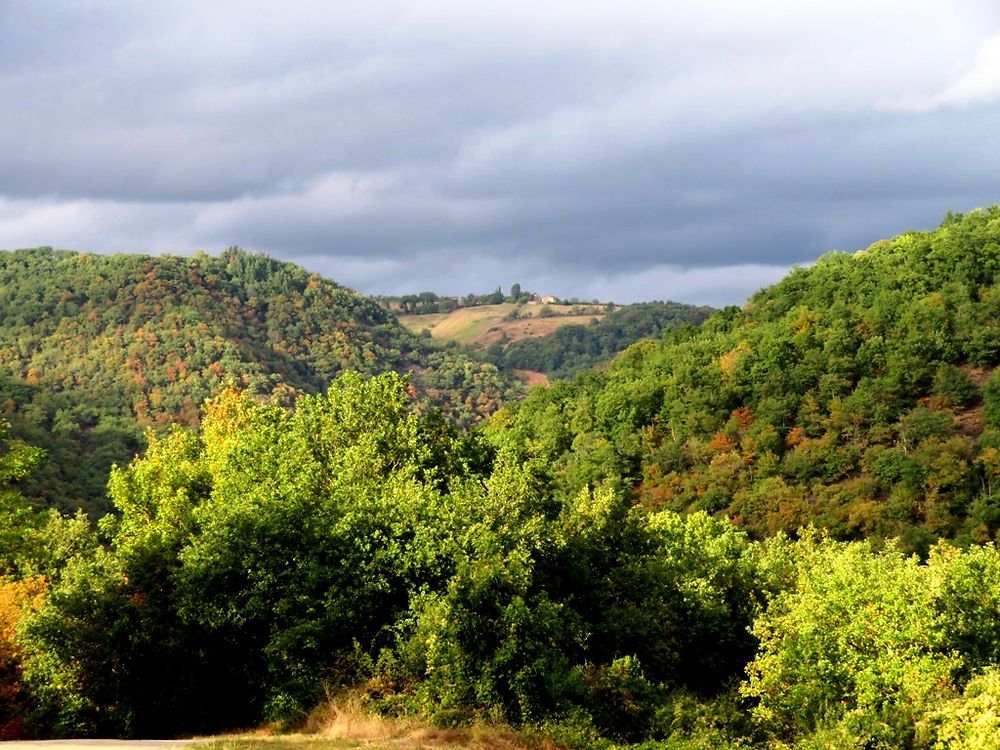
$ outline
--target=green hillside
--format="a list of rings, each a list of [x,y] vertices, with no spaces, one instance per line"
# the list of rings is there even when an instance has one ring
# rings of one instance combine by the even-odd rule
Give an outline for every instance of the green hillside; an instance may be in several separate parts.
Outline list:
[[[964,542],[993,540],[1000,525],[1000,499],[993,494],[1000,474],[1000,381],[992,375],[1000,356],[1000,208],[948,217],[936,231],[908,233],[856,253],[832,253],[754,295],[743,309],[727,308],[699,328],[634,346],[619,357],[607,372],[586,374],[575,381],[538,392],[494,419],[493,429],[532,446],[537,461],[551,468],[552,480],[563,498],[611,477],[620,482],[646,507],[725,514],[758,537],[815,523],[841,538],[903,536],[910,549],[923,550],[937,537],[954,537]]]
[[[226,387],[205,404],[194,426],[152,435],[146,454],[112,472],[108,488],[117,513],[99,522],[31,512],[15,485],[39,461],[36,449],[0,436],[0,737],[175,736],[258,725],[299,727],[346,710],[451,728],[512,726],[531,747],[655,750],[942,750],[991,750],[1000,736],[1000,514],[995,496],[1000,463],[1000,207],[948,218],[937,231],[905,234],[856,254],[833,253],[708,321],[629,348],[609,368],[534,391],[470,431],[450,430],[427,414],[399,374],[341,375],[322,393],[287,402],[285,390]]]
[[[45,504],[102,510],[107,471],[112,462],[125,463],[141,449],[143,429],[198,424],[200,404],[227,382],[290,404],[298,394],[320,392],[339,374],[351,369],[368,375],[386,371],[412,372],[416,394],[426,406],[440,406],[455,423],[466,426],[496,409],[509,390],[508,382],[492,367],[449,352],[404,330],[392,315],[368,298],[288,263],[233,249],[218,257],[106,256],[40,249],[0,253],[0,405],[15,434],[49,451],[50,458],[26,490]]]

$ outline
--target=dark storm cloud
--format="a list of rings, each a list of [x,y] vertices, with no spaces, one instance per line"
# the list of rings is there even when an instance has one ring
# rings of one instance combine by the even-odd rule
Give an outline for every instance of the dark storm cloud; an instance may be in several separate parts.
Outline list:
[[[215,251],[234,243],[295,260],[369,292],[411,291],[418,286],[455,294],[515,281],[567,296],[678,297],[718,304],[737,301],[790,267],[834,248],[853,250],[904,229],[933,226],[946,212],[1000,201],[1000,24],[992,3],[909,1],[729,4],[720,2],[538,3],[376,2],[351,10],[325,3],[36,3],[0,2],[0,247],[48,244],[95,250]]]

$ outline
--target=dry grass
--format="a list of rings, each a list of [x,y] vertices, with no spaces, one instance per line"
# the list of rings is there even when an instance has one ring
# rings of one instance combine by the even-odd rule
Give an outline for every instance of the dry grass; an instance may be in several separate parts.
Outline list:
[[[334,740],[296,734],[279,736],[237,736],[213,739],[207,742],[199,742],[195,750],[346,750],[353,748],[365,747],[371,750],[391,750],[389,745],[380,745],[358,741]]]
[[[483,750],[554,750],[554,746],[550,747],[529,746],[509,730],[488,730],[484,728],[462,729],[431,729],[415,730],[407,734],[382,738],[371,738],[364,736],[339,738],[297,734],[271,737],[231,737],[198,744],[196,750],[351,750],[358,747],[367,750],[456,750],[460,749]]]
[[[965,373],[976,386],[981,388],[989,380],[993,373],[995,368],[979,368],[967,365],[958,368]]]
[[[487,332],[478,343],[483,346],[487,346],[505,334],[510,342],[528,338],[535,338],[549,335],[561,327],[574,324],[579,325],[589,325],[594,318],[600,319],[604,315],[588,315],[570,316],[564,316],[541,318],[537,317],[500,322]]]
[[[342,740],[347,739],[370,742],[395,739],[414,731],[419,725],[412,720],[380,716],[370,711],[355,696],[342,696],[337,699],[330,700],[312,712],[304,727],[305,732],[329,739]]]
[[[429,329],[433,338],[441,340],[454,340],[461,344],[474,344],[491,327],[501,322],[516,306],[512,303],[496,305],[488,305],[466,308],[460,308],[448,314],[436,314],[400,316],[400,322],[409,329],[418,332]]]
[[[318,708],[308,717],[299,733],[281,735],[273,728],[264,728],[256,732],[197,740],[196,750],[351,750],[355,748],[371,750],[561,750],[550,738],[539,736],[526,737],[506,727],[480,723],[458,728],[438,728],[417,719],[386,717],[373,713],[357,695],[347,694],[329,700]]]
[[[414,719],[386,717],[374,714],[353,697],[342,697],[326,704],[314,712],[307,721],[302,734],[281,736],[269,738],[253,737],[225,740],[227,744],[218,750],[341,750],[345,748],[364,747],[373,750],[449,750],[453,748],[471,748],[475,750],[540,750],[536,744],[530,744],[510,729],[480,724],[467,727],[442,729]]]
[[[589,324],[594,317],[600,319],[605,313],[604,308],[583,306],[586,314],[572,315],[558,314],[573,308],[551,307],[557,314],[551,317],[539,317],[542,305],[527,305],[519,308],[519,318],[512,320],[504,320],[517,306],[512,303],[461,308],[446,314],[408,315],[399,317],[400,322],[410,330],[418,333],[426,329],[434,339],[445,341],[453,340],[464,345],[473,345],[485,348],[504,335],[511,341],[548,335],[562,326],[573,324]]]

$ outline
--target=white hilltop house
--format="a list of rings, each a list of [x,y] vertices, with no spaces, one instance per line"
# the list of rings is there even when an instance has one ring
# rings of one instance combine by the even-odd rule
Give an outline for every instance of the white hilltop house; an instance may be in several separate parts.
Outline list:
[[[530,300],[530,304],[551,304],[557,302],[558,298],[552,295],[542,295],[535,293]]]

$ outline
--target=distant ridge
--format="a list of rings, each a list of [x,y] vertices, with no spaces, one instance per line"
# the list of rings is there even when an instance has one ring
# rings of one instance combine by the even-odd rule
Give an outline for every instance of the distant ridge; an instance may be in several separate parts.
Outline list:
[[[142,445],[141,429],[196,424],[201,404],[225,382],[233,382],[255,393],[289,401],[298,393],[322,391],[336,375],[352,369],[368,375],[389,370],[413,373],[414,397],[442,409],[455,424],[466,426],[493,411],[510,392],[510,382],[491,365],[477,362],[410,333],[373,300],[292,264],[233,248],[214,258],[203,254],[192,257],[89,254],[40,248],[0,253],[0,407],[17,435],[49,450],[50,459],[29,491],[45,504],[101,510],[106,471],[112,462],[127,462]]]

